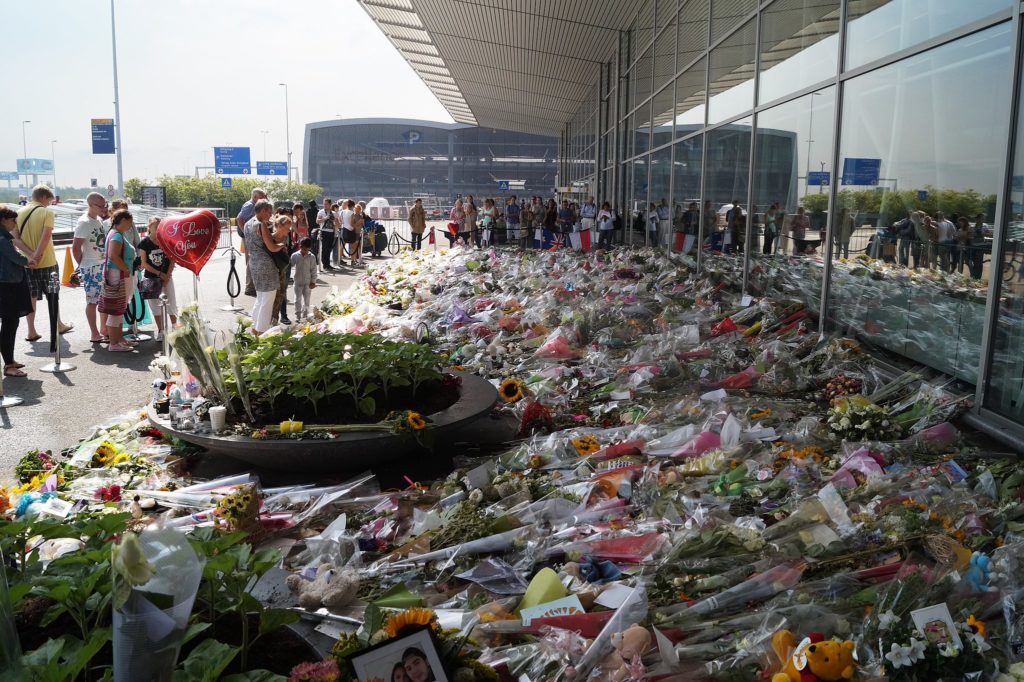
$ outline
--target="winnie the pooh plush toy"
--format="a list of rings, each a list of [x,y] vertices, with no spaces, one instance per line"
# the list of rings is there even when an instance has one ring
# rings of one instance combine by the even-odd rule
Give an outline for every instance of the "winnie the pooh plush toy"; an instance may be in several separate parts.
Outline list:
[[[773,635],[772,647],[782,666],[781,671],[772,676],[772,682],[838,682],[854,679],[853,641],[825,640],[821,633],[812,633],[798,644],[792,633],[787,630],[780,630]]]

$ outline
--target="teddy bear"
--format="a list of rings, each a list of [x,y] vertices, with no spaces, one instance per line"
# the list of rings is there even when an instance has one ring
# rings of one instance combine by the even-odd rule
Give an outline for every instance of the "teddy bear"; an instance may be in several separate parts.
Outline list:
[[[970,589],[975,592],[986,591],[989,589],[990,569],[991,560],[987,555],[976,551],[971,556],[967,570],[964,577]]]
[[[853,641],[825,640],[821,633],[812,633],[798,644],[792,633],[787,630],[780,630],[772,636],[772,646],[782,665],[781,671],[773,675],[772,682],[839,682],[853,679],[855,672],[853,657]]]
[[[350,603],[357,595],[361,583],[357,572],[349,570],[339,570],[331,563],[322,563],[317,569],[314,580],[309,580],[297,574],[289,575],[285,582],[291,591],[298,594],[299,605],[304,609],[316,610],[322,606],[334,611]]]
[[[599,666],[601,673],[598,679],[602,682],[624,682],[628,680],[644,679],[642,657],[652,645],[652,635],[647,629],[637,624],[633,624],[624,631],[612,634],[611,640],[614,650],[604,658]]]

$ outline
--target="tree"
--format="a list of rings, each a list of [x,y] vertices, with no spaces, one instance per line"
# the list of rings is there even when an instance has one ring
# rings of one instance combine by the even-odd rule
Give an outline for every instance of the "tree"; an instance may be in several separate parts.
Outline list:
[[[132,202],[140,203],[142,186],[155,185],[166,188],[168,207],[225,207],[229,216],[234,216],[244,202],[249,200],[253,188],[262,187],[267,191],[270,198],[275,201],[301,201],[305,203],[321,196],[323,191],[320,186],[308,183],[299,183],[281,178],[275,178],[265,182],[258,178],[249,177],[233,179],[232,188],[222,188],[218,176],[210,174],[203,177],[192,177],[162,176],[152,183],[138,178],[129,179],[125,184],[125,192]]]

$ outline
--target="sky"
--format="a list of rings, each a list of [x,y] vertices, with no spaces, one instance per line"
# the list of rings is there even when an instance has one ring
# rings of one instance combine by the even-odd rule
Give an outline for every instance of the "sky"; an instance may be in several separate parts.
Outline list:
[[[264,129],[266,141],[268,161],[286,161],[285,89],[277,84],[288,83],[292,164],[301,170],[305,123],[339,118],[396,117],[452,122],[451,117],[355,0],[115,0],[124,178],[195,173],[195,166],[211,166],[213,146],[250,146],[252,162],[263,159]],[[25,82],[20,88],[8,80],[8,104],[0,109],[0,170],[15,170],[15,159],[23,157],[22,120],[32,121],[25,126],[28,157],[54,158],[58,186],[87,186],[92,177],[102,186],[116,183],[115,155],[92,155],[90,118],[114,118],[110,0],[3,0],[7,72]]]

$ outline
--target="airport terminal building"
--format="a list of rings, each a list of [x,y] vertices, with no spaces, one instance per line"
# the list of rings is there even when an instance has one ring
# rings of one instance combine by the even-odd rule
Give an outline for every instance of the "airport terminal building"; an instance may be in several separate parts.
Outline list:
[[[409,119],[367,118],[333,120],[306,124],[304,178],[324,188],[325,195],[335,197],[382,197],[399,206],[416,195],[436,197],[442,205],[449,205],[457,195],[483,197],[505,195],[506,182],[509,191],[519,194],[550,194],[555,186],[558,137],[511,131],[457,123],[444,123]]]
[[[777,202],[789,213],[805,202],[827,207],[825,246],[831,245],[839,212],[846,207],[872,229],[887,227],[913,210],[963,216],[986,226],[985,277],[968,293],[951,295],[921,282],[881,291],[849,277],[850,268],[823,253],[807,285],[821,327],[859,336],[889,351],[977,386],[973,418],[1008,437],[1024,437],[1024,258],[1020,239],[1024,206],[1024,138],[1020,135],[1021,3],[1017,0],[519,0],[503,3],[467,3],[454,0],[359,0],[368,13],[459,123],[557,138],[557,186],[578,186],[621,208],[641,207],[667,196],[671,202],[710,201],[716,207],[738,199],[747,207]],[[758,273],[759,256],[746,251],[744,272]],[[498,35],[509,40],[466,40],[460,35]],[[784,133],[793,144],[773,144]],[[789,189],[778,184],[788,175]]]

